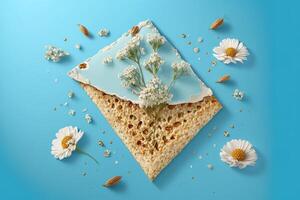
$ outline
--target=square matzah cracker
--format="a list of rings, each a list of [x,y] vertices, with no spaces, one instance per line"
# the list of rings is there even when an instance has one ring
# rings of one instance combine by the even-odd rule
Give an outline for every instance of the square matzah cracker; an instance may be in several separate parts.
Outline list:
[[[122,87],[118,76],[129,63],[115,59],[115,55],[117,51],[124,47],[131,37],[131,30],[123,34],[117,41],[102,49],[94,56],[77,66],[69,72],[69,76],[78,81],[111,125],[115,131],[133,155],[150,179],[153,180],[173,159],[188,143],[199,131],[222,107],[221,105],[213,95],[211,90],[206,86],[192,70],[190,76],[184,77],[177,82],[171,90],[173,97],[167,106],[154,108],[149,112],[140,106],[138,97],[129,90]],[[165,61],[161,71],[158,75],[165,82],[169,81],[171,76],[171,64],[174,60],[179,61],[183,60],[176,49],[167,41],[166,41],[160,52]],[[150,49],[146,45],[146,39],[147,35],[153,33],[160,34],[151,21],[147,20],[137,25],[140,34],[143,39],[141,45],[144,45],[146,54],[145,59],[149,58]],[[109,64],[102,62],[107,57],[113,58],[113,62]],[[145,80],[148,81],[152,76],[145,73]]]

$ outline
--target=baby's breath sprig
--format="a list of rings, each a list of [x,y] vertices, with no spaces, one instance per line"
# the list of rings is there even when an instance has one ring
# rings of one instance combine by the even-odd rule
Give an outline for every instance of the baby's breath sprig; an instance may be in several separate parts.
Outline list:
[[[124,60],[127,59],[132,61],[138,65],[140,75],[143,86],[145,86],[146,85],[144,79],[143,73],[141,67],[140,61],[141,55],[142,55],[144,50],[140,46],[140,42],[142,38],[141,36],[137,34],[131,40],[122,50],[117,53],[116,58],[120,60]]]
[[[153,52],[150,56],[149,60],[148,60],[144,63],[145,69],[149,71],[152,75],[156,77],[159,69],[160,67],[164,62],[161,58],[157,52]]]
[[[121,79],[123,87],[132,89],[134,93],[138,94],[143,87],[143,85],[140,74],[138,70],[135,66],[131,65],[123,70],[122,74],[119,75],[120,80]]]
[[[157,52],[160,47],[165,43],[165,38],[162,36],[158,34],[148,34],[147,39],[147,41],[151,46],[155,53],[156,52]]]
[[[169,89],[171,88],[176,80],[182,76],[187,75],[189,75],[190,71],[190,64],[184,61],[179,61],[181,62],[176,62],[172,63],[173,74],[172,79],[169,85]]]

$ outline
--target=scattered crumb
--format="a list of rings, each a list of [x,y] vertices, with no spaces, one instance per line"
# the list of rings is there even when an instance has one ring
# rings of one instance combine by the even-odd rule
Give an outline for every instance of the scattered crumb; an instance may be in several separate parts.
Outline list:
[[[84,172],[83,171],[82,176],[86,176],[87,174],[88,173]]]
[[[68,40],[66,36],[64,39],[64,42],[68,42],[66,41]]]
[[[234,124],[231,124],[230,128],[233,128],[231,129],[235,128],[235,125]]]
[[[212,170],[214,167],[212,164],[209,164],[207,165],[208,169]]]
[[[52,109],[55,111],[58,109],[55,107]]]
[[[211,72],[213,70],[210,68],[208,68],[208,72]]]
[[[240,108],[239,112],[243,112],[242,108],[241,110]]]
[[[214,131],[217,130],[217,126],[214,126],[213,129]]]
[[[201,59],[199,56],[198,58],[199,62]]]
[[[191,45],[192,43],[193,42],[189,41],[188,40],[187,45]]]
[[[200,155],[199,154],[198,159],[202,160],[203,157]]]
[[[68,113],[70,116],[74,116],[76,113],[76,111],[72,109],[70,109]]]
[[[224,131],[224,136],[227,137],[231,134],[227,131]]]
[[[200,43],[204,42],[203,41],[203,38],[202,37],[198,37],[197,41]]]
[[[79,44],[75,44],[75,46],[74,47],[79,50],[81,49],[81,45]]]
[[[98,143],[99,146],[104,147],[105,145],[103,141],[101,140],[99,140]]]
[[[213,67],[217,65],[217,61],[213,60],[212,62],[211,60],[211,63]]]
[[[194,47],[196,48],[193,48],[194,53],[199,53],[199,51],[200,51],[198,47]]]
[[[192,180],[196,179],[194,178],[196,177],[192,177]]]
[[[114,163],[117,165],[119,162],[116,160]]]
[[[110,157],[111,155],[111,151],[107,149],[106,149],[103,154],[104,157]]]
[[[74,92],[70,90],[67,95],[68,95],[69,98],[73,98],[75,96]]]
[[[81,111],[84,112],[88,111],[87,110],[87,108],[85,108]]]
[[[110,144],[113,144],[113,141],[110,141]]]
[[[184,38],[188,37],[187,36],[187,35],[183,33],[179,35],[179,37]]]
[[[68,102],[66,102],[62,105],[64,106],[68,106]]]

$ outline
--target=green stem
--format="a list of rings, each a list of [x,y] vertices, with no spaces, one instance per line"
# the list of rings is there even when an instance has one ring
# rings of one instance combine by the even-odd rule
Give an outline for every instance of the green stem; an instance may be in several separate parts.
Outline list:
[[[99,162],[92,156],[88,153],[82,150],[78,147],[77,146],[75,150],[79,153],[87,156],[92,159],[92,160],[96,162],[96,164],[99,164]]]
[[[147,87],[146,86],[143,74],[140,63],[139,58],[138,58],[136,62],[138,66],[142,81],[143,85],[143,86]]]
[[[168,87],[168,91],[170,91],[171,87],[173,86],[176,79],[176,77],[173,77],[171,82],[170,82]]]

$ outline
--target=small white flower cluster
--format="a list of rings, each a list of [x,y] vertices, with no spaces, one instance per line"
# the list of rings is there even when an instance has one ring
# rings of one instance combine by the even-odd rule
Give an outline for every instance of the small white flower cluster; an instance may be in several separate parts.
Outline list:
[[[140,35],[137,35],[133,37],[123,49],[116,54],[116,58],[119,60],[125,60],[123,59],[127,58],[136,62],[138,61],[140,55],[142,54],[143,50],[141,50],[140,46],[140,42],[142,38]]]
[[[110,56],[106,56],[108,57],[104,58],[102,62],[104,63],[102,64],[109,64],[113,62],[113,58]]]
[[[244,96],[244,92],[240,91],[239,89],[235,89],[232,96],[237,100],[241,101],[242,100]]]
[[[137,68],[132,65],[123,70],[123,71],[121,75],[119,75],[119,79],[120,78],[122,82],[122,86],[126,88],[130,88],[135,89],[133,88],[138,87],[138,89],[141,85],[140,79],[140,75]]]
[[[162,36],[158,34],[148,34],[147,38],[147,42],[151,45],[154,51],[157,51],[165,42],[165,38]]]
[[[98,32],[98,35],[101,37],[107,37],[109,35],[110,31],[108,29],[104,28],[102,29]]]
[[[160,79],[154,77],[146,86],[146,87],[142,89],[139,95],[140,105],[142,107],[146,107],[144,108],[151,107],[162,104],[167,102],[172,98],[172,94],[170,94],[168,87],[161,82]]]
[[[92,118],[90,114],[86,114],[85,117],[85,119],[88,124],[92,123],[93,119],[92,121]]]
[[[59,61],[64,57],[69,55],[69,53],[59,48],[49,45],[50,46],[46,46],[46,51],[44,56],[46,60],[51,60],[49,61],[57,62]]]
[[[151,54],[149,60],[144,63],[145,67],[145,69],[149,71],[151,74],[156,75],[160,67],[164,62],[165,61],[161,59],[161,58],[157,52],[155,52]]]
[[[174,73],[173,75],[173,79],[175,80],[181,76],[184,75],[188,75],[190,71],[190,64],[184,61],[180,61],[182,62],[176,62],[172,63],[173,73]]]

